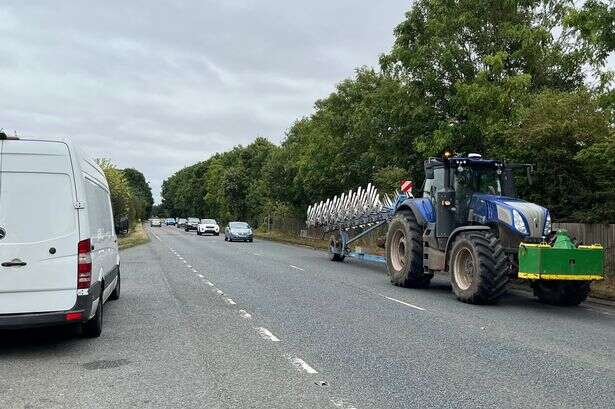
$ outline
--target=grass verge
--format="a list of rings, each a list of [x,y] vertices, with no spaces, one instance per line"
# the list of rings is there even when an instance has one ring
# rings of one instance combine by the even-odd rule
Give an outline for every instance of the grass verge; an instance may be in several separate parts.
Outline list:
[[[328,241],[308,238],[303,238],[289,233],[273,231],[269,233],[261,232],[255,232],[255,236],[264,239],[293,244],[301,245],[324,250],[328,250]],[[605,280],[592,283],[590,296],[599,299],[615,301],[615,276],[607,276]],[[515,287],[521,287],[524,289],[530,290],[530,286],[524,282],[516,282]],[[375,249],[363,249],[374,254],[384,255],[381,249]]]
[[[294,235],[282,232],[273,232],[267,233],[255,231],[254,233],[255,237],[275,241],[306,246],[318,249],[327,250],[328,248],[328,242],[324,240],[313,239],[309,238],[304,238]]]
[[[150,239],[142,225],[138,222],[131,230],[127,235],[119,237],[119,249],[122,250],[132,247],[144,244],[150,241]]]

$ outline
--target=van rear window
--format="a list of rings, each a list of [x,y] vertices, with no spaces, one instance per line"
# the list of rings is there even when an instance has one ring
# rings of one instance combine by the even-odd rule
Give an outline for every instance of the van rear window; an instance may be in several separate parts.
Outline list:
[[[2,172],[1,176],[0,193],[0,224],[7,233],[2,243],[26,243],[49,240],[49,239],[63,237],[76,231],[76,211],[74,207],[74,192],[71,178],[67,174],[41,173]]]

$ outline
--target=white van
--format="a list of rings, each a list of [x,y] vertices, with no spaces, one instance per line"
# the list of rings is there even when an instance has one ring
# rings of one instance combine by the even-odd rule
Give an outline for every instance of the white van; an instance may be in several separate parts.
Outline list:
[[[17,139],[0,133],[0,328],[17,328],[65,323],[81,324],[84,336],[98,337],[102,329],[103,305],[106,300],[119,298],[120,292],[119,252],[115,233],[108,185],[104,174],[95,162],[85,156],[68,141]]]

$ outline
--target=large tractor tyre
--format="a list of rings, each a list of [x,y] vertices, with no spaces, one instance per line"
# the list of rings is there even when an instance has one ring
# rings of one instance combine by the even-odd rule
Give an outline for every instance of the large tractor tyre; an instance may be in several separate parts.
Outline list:
[[[342,262],[345,258],[345,254],[343,252],[341,241],[339,235],[331,235],[329,243],[329,254],[330,260],[338,262]]]
[[[534,294],[542,302],[546,304],[565,306],[575,306],[586,300],[590,291],[590,282],[586,281],[550,281],[541,280],[533,282],[532,286]]]
[[[385,246],[387,270],[392,284],[398,286],[416,288],[424,288],[428,286],[433,275],[425,274],[423,267],[423,240],[422,242],[423,229],[418,223],[412,211],[408,210],[404,210],[398,212],[390,223],[387,233]]]
[[[458,300],[472,304],[494,304],[506,293],[508,280],[508,260],[499,239],[492,232],[478,231],[460,234],[456,239],[451,250],[448,267],[451,274],[451,281],[453,290]]]

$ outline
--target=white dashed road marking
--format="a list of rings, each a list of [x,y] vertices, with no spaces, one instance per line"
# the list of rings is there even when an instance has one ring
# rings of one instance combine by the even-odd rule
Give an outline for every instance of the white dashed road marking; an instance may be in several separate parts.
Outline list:
[[[205,278],[204,275],[200,274],[197,275],[201,278]]]
[[[297,357],[289,356],[291,355],[286,355],[287,359],[289,359],[293,366],[294,366],[300,371],[305,372],[309,374],[317,374],[318,372],[303,360]]]
[[[267,329],[263,327],[257,327],[256,329],[259,333],[259,334],[263,339],[272,341],[273,342],[278,342],[281,340],[278,338],[272,333]]]
[[[215,286],[214,285],[212,282],[208,281],[205,281],[207,282],[205,283],[211,287]]]
[[[380,294],[380,296],[381,296],[387,299],[401,304],[421,311],[426,311],[424,308],[405,302],[397,299]]]
[[[225,302],[226,302],[230,305],[236,305],[236,302],[230,298],[225,298]]]
[[[304,269],[293,265],[290,265],[290,267],[301,271],[305,271]]]
[[[348,402],[342,399],[338,398],[333,398],[330,400],[333,404],[333,405],[339,408],[346,409],[357,409],[355,406]]]
[[[252,317],[252,315],[245,310],[241,309],[243,310],[239,310],[240,315],[245,319],[251,319]]]
[[[216,289],[216,293],[219,295],[223,295],[224,293],[222,290]]]
[[[195,269],[193,268],[192,268],[192,271],[195,273],[199,272]]]

